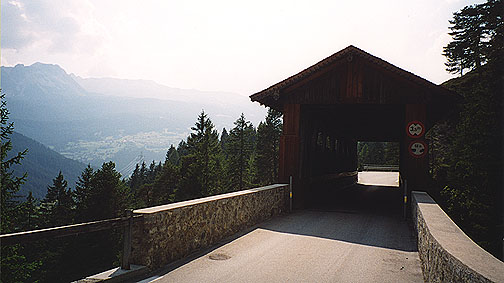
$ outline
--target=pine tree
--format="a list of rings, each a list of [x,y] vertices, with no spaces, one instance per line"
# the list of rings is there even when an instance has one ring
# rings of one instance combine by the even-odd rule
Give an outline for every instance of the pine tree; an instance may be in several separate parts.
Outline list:
[[[107,162],[102,164],[101,168],[94,170],[89,166],[83,171],[76,186],[76,211],[78,222],[84,222],[93,221],[118,217],[124,215],[124,210],[132,206],[131,192],[125,181],[121,179],[121,174],[116,171],[114,162]],[[60,271],[67,276],[83,276],[95,273],[112,267],[117,260],[121,247],[121,230],[114,229],[79,235],[77,240],[71,242],[64,250],[63,258],[74,258],[66,261],[71,262],[81,262],[86,264],[78,265],[78,269],[75,268],[75,264],[65,268],[72,272]],[[72,281],[78,278],[73,277],[64,277]],[[141,171],[140,166],[137,166],[137,172]],[[101,257],[96,257],[97,253]]]
[[[443,48],[443,54],[447,59],[447,71],[451,73],[460,73],[462,76],[465,69],[471,70],[480,68],[485,63],[492,58],[501,57],[503,48],[502,45],[502,33],[503,25],[502,20],[503,6],[501,0],[491,0],[486,3],[467,6],[460,11],[454,13],[453,19],[449,21],[451,25],[449,34],[453,39],[448,45]]]
[[[131,195],[129,189],[121,178],[121,174],[115,170],[115,162],[103,163],[102,167],[95,172],[93,180],[93,190],[91,196],[91,203],[87,206],[92,208],[95,212],[94,220],[111,218],[121,216],[126,208],[129,208],[131,200]]]
[[[20,218],[20,210],[16,195],[20,189],[20,187],[26,180],[26,173],[20,177],[14,176],[12,166],[21,162],[27,151],[19,152],[9,158],[8,153],[12,148],[12,144],[10,136],[13,132],[14,127],[13,123],[8,121],[9,112],[6,106],[5,93],[0,93],[0,129],[1,147],[0,156],[1,160],[0,173],[0,186],[1,190],[0,203],[0,232],[3,233],[15,232],[19,227],[15,224],[19,223]],[[1,245],[0,257],[1,267],[0,281],[5,282],[23,282],[29,279],[32,272],[37,264],[27,260],[20,245]]]
[[[177,194],[177,200],[196,198],[213,194],[220,192],[219,182],[220,162],[218,161],[221,154],[219,143],[218,134],[213,124],[203,110],[198,117],[195,127],[191,127],[193,131],[187,139],[186,143],[180,143],[179,148],[183,151],[185,145],[187,152],[186,156],[181,153],[181,166],[180,170],[181,178],[181,184]]]
[[[257,176],[259,184],[265,185],[274,183],[278,181],[278,160],[279,142],[282,131],[282,113],[270,108],[264,122],[261,121],[257,129],[257,142],[256,149],[257,155],[255,159],[257,170]]]
[[[26,198],[26,200],[21,206],[21,211],[22,217],[21,222],[23,223],[22,226],[22,230],[24,231],[33,230],[37,228],[38,228],[39,222],[39,212],[37,204],[37,199],[34,198],[32,193],[31,190]]]
[[[14,127],[13,123],[8,121],[9,112],[6,106],[5,95],[3,92],[0,96],[0,121],[1,127],[0,131],[1,139],[1,151],[0,155],[1,159],[0,175],[1,197],[0,201],[1,208],[0,229],[2,233],[14,232],[16,228],[15,225],[16,218],[18,215],[18,203],[16,195],[20,189],[21,185],[25,182],[27,176],[26,172],[22,177],[15,177],[11,168],[14,164],[20,164],[21,161],[27,153],[27,149],[22,152],[18,152],[13,157],[8,158],[7,154],[12,148],[12,144],[10,136],[13,132]]]
[[[227,171],[228,179],[230,182],[228,190],[233,191],[242,189],[250,186],[248,172],[252,172],[249,166],[252,166],[256,164],[249,164],[249,160],[254,153],[255,145],[255,130],[251,123],[245,120],[245,116],[242,114],[235,122],[235,127],[231,129],[227,143],[228,167]]]
[[[223,152],[225,160],[226,159],[228,158],[227,153],[228,152],[227,145],[229,139],[229,135],[226,129],[227,128],[223,128],[221,135],[220,142],[221,151]]]
[[[180,158],[189,154],[188,151],[188,146],[186,142],[187,141],[181,140],[183,141],[180,141],[177,147],[177,152]]]
[[[140,169],[140,167],[138,163],[137,163],[133,172],[128,181],[128,186],[131,188],[132,192],[136,194],[136,192],[141,184]]]
[[[83,222],[89,219],[86,214],[91,208],[88,206],[92,205],[90,198],[93,191],[93,181],[95,172],[93,168],[88,164],[88,165],[81,174],[78,179],[74,195],[75,199],[76,209],[76,222]]]
[[[169,162],[173,165],[179,165],[180,161],[180,156],[177,150],[174,146],[173,144],[172,144],[166,154],[165,165],[168,161]]]
[[[170,203],[174,201],[175,197],[175,193],[177,189],[178,183],[180,178],[178,168],[174,165],[171,162],[167,161],[160,172],[157,176],[155,181],[153,185],[152,184],[153,205],[157,205]]]
[[[48,187],[48,191],[41,203],[44,222],[46,226],[58,226],[71,224],[73,221],[73,211],[74,203],[71,190],[68,186],[61,171],[60,171],[57,177],[53,178],[53,184]]]

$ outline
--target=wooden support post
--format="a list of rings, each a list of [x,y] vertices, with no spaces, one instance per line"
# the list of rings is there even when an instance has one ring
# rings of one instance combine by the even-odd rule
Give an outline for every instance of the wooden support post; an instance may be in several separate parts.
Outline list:
[[[409,191],[414,190],[424,190],[426,189],[425,185],[428,178],[428,144],[425,139],[426,125],[427,127],[426,104],[405,104],[405,118],[403,132],[403,143],[401,147],[401,173],[408,182]]]
[[[128,270],[130,270],[130,264],[129,260],[131,252],[132,229],[133,211],[130,209],[126,209],[125,212],[125,217],[127,218],[128,224],[124,227],[123,242],[123,252],[121,264],[121,269]]]
[[[293,199],[295,208],[297,199],[302,200],[303,196],[302,192],[298,190],[298,183],[300,171],[299,172],[300,146],[300,104],[284,104],[283,119],[283,131],[280,139],[279,152],[279,181],[283,183],[290,182],[289,177],[292,176],[293,188],[293,194],[296,195],[296,199]]]

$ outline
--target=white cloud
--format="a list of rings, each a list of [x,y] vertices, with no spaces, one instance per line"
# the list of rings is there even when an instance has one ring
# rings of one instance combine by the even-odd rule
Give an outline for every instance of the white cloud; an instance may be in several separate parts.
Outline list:
[[[2,62],[30,64],[37,61],[60,64],[66,71],[83,76],[108,76],[137,79],[150,79],[175,87],[209,90],[225,90],[249,94],[267,87],[352,44],[396,65],[435,82],[444,81],[444,58],[438,53],[446,43],[442,33],[447,29],[452,13],[471,3],[439,0],[411,1],[386,0],[380,1],[302,1],[288,0],[268,1],[264,0],[248,1],[180,1],[128,0],[114,1],[92,0],[1,1],[2,9]]]
[[[93,7],[89,2],[83,1],[73,1],[63,0],[41,1],[20,0],[1,3],[2,48],[10,49],[14,49],[21,52],[34,46],[46,48],[38,51],[39,54],[50,53],[74,53],[80,50],[93,50],[96,48],[85,48],[81,45],[91,46],[93,44],[99,44],[102,36],[99,31],[90,29],[82,28],[89,26],[88,21],[94,22],[91,16]],[[84,37],[87,41],[82,40]]]

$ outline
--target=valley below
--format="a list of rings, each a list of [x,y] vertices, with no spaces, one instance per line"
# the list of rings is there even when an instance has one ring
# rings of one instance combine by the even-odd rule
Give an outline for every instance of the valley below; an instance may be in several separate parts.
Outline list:
[[[15,131],[44,145],[67,158],[97,168],[104,162],[113,161],[123,177],[129,177],[137,163],[147,163],[164,161],[168,149],[172,145],[176,146],[189,135],[198,115],[203,111],[209,116],[219,133],[225,128],[229,130],[241,113],[256,126],[265,117],[266,109],[258,104],[250,102],[247,96],[224,92],[190,90],[173,88],[145,80],[130,80],[103,78],[83,78],[67,73],[57,65],[36,63],[30,66],[18,65],[14,67],[2,67],[1,85],[6,97],[10,121],[14,122]],[[69,187],[74,187],[76,182],[69,182]],[[38,184],[45,187],[50,184]]]

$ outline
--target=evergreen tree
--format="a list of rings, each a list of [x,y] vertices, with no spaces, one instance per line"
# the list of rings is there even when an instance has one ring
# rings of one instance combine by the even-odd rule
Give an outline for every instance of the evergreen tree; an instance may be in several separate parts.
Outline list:
[[[165,161],[165,165],[168,161],[169,162],[173,165],[179,165],[180,161],[180,156],[177,150],[174,146],[173,144],[172,144],[167,152]]]
[[[141,184],[142,180],[142,179],[140,175],[140,165],[137,163],[133,172],[128,181],[128,185],[133,193],[136,195],[136,193]]]
[[[39,212],[37,204],[37,199],[33,197],[33,195],[31,191],[30,191],[27,196],[26,200],[21,206],[21,215],[22,215],[21,219],[22,227],[21,227],[23,231],[33,230],[38,228],[39,222]]]
[[[222,153],[223,152],[225,160],[226,159],[228,158],[227,153],[228,152],[227,145],[229,137],[229,135],[226,129],[227,128],[223,128],[220,140],[220,145]]]
[[[1,139],[1,151],[0,155],[1,159],[0,175],[1,197],[0,201],[1,208],[0,229],[2,233],[14,232],[16,228],[15,223],[18,211],[18,203],[16,195],[20,189],[20,186],[26,181],[26,172],[23,176],[19,177],[14,176],[13,171],[11,167],[16,164],[19,164],[26,154],[28,150],[27,149],[22,152],[18,152],[13,156],[9,158],[8,153],[12,148],[12,144],[10,136],[13,132],[14,127],[13,123],[8,121],[9,112],[6,106],[5,95],[3,92],[0,96],[0,121],[1,127],[0,131]]]
[[[15,232],[20,228],[16,226],[20,218],[19,209],[19,204],[16,199],[16,195],[20,189],[20,186],[26,181],[26,173],[20,177],[14,176],[12,166],[21,162],[27,151],[15,153],[13,157],[8,157],[8,153],[12,148],[12,144],[10,136],[13,132],[14,127],[13,123],[8,121],[9,112],[6,106],[5,93],[0,93],[0,136],[1,140],[0,151],[1,164],[0,169],[0,186],[1,190],[0,203],[0,233],[7,233]],[[1,269],[0,280],[3,282],[22,282],[27,280],[37,264],[27,260],[20,245],[1,245],[1,255],[0,259],[1,263]]]
[[[452,26],[450,28],[451,32],[449,33],[453,39],[443,50],[443,54],[447,59],[447,70],[451,73],[460,73],[462,76],[464,68],[470,70],[479,68],[491,58],[502,56],[502,33],[503,25],[502,20],[503,6],[501,0],[491,0],[485,3],[466,6],[460,11],[454,13],[454,19],[449,21]]]
[[[186,142],[187,141],[181,140],[183,141],[180,141],[177,147],[177,152],[180,158],[189,154],[188,150],[188,146]]]
[[[258,182],[262,185],[272,184],[278,181],[278,160],[279,142],[282,131],[282,113],[270,108],[264,122],[261,121],[257,129],[257,140],[256,151],[257,155],[255,159]]]
[[[147,166],[145,162],[146,161],[142,161],[142,162],[139,173],[140,183],[140,184],[144,184],[148,182],[146,182],[148,171]]]
[[[53,185],[49,186],[46,196],[41,203],[44,220],[45,225],[51,227],[71,224],[73,221],[73,211],[74,203],[71,190],[67,185],[67,183],[61,171],[60,171],[57,177],[53,178]]]
[[[170,203],[174,201],[175,197],[175,193],[177,189],[178,183],[180,178],[178,168],[174,165],[171,162],[167,161],[160,172],[157,176],[152,188],[153,201],[152,205],[158,205]]]
[[[106,163],[103,163],[102,167],[95,172],[93,180],[93,188],[91,196],[91,202],[88,206],[95,210],[94,215],[94,220],[111,218],[123,215],[125,209],[130,207],[131,196],[129,189],[121,178],[121,174],[115,170],[115,162],[110,162]]]
[[[248,167],[256,164],[249,164],[249,161],[254,153],[255,145],[254,143],[255,139],[255,130],[251,123],[245,120],[245,116],[242,114],[235,122],[235,127],[231,129],[227,143],[228,165],[227,171],[228,179],[230,182],[228,190],[233,191],[242,189],[250,186],[248,172],[254,169]]]
[[[91,208],[88,206],[92,205],[91,200],[91,196],[93,192],[93,182],[95,173],[93,168],[88,164],[88,165],[81,174],[78,179],[74,195],[75,199],[76,209],[76,222],[83,222],[89,219],[86,214]]]
[[[180,170],[181,178],[181,184],[177,194],[177,200],[196,198],[213,194],[220,192],[219,181],[220,164],[219,160],[221,153],[219,145],[218,133],[214,128],[213,124],[203,110],[198,117],[195,127],[191,127],[193,131],[187,139],[187,143],[180,143],[179,148],[183,151],[186,146],[187,154],[183,155],[181,152],[181,166]]]
[[[47,227],[54,227],[72,224],[74,219],[73,215],[74,209],[74,201],[72,193],[61,171],[53,180],[53,184],[48,187],[47,194],[41,202],[41,213],[43,225]],[[70,280],[71,276],[69,264],[74,255],[68,253],[71,240],[68,238],[64,238],[58,241],[47,241],[41,242],[38,246],[39,254],[43,259],[39,276],[46,282],[52,282],[64,278]]]

